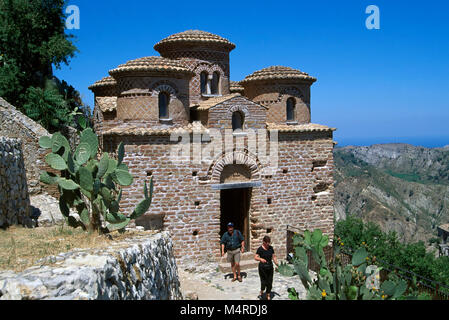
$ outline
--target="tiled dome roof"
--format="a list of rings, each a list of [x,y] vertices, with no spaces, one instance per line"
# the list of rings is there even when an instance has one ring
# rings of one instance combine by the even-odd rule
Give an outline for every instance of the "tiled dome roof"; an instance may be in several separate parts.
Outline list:
[[[200,43],[211,44],[219,44],[228,47],[229,51],[233,50],[236,46],[228,40],[220,36],[207,32],[199,30],[189,30],[174,34],[162,40],[155,45],[154,49],[158,51],[163,50],[164,47],[171,44],[196,44]]]
[[[304,72],[289,67],[279,66],[272,66],[267,68],[257,71],[250,75],[245,78],[244,80],[240,81],[240,84],[244,84],[252,81],[263,80],[275,80],[292,79],[305,80],[303,81],[315,82],[317,79]]]
[[[88,89],[93,90],[100,87],[114,86],[118,84],[117,83],[115,79],[110,76],[107,76],[96,82],[90,86],[89,85]]]
[[[145,57],[129,61],[127,63],[120,65],[116,68],[108,72],[113,76],[123,73],[129,73],[162,72],[171,72],[191,74],[192,72],[186,67],[182,63],[172,60],[161,57],[151,56],[149,57]]]
[[[236,92],[242,92],[244,91],[244,87],[241,86],[239,82],[235,81],[230,81],[230,89],[231,93]]]

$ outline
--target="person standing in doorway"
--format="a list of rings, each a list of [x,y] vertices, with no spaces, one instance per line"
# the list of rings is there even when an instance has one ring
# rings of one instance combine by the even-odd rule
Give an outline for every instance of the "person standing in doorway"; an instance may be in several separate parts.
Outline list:
[[[264,236],[262,245],[258,249],[255,256],[255,260],[260,262],[258,268],[260,278],[261,282],[261,287],[260,298],[262,299],[265,289],[266,291],[267,300],[271,300],[271,292],[273,281],[274,270],[273,265],[273,261],[278,267],[278,261],[273,248],[270,244],[271,240],[269,236]]]
[[[227,254],[227,262],[231,263],[231,267],[233,272],[233,282],[237,280],[242,283],[242,278],[240,274],[240,254],[244,254],[244,238],[239,230],[234,229],[234,225],[231,221],[227,226],[227,232],[224,233],[221,240],[221,255],[223,258],[226,248]]]

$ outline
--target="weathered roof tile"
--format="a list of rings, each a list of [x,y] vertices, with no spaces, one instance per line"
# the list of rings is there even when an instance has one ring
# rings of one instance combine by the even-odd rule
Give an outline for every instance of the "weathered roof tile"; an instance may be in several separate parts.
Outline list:
[[[296,79],[311,82],[315,82],[317,79],[302,71],[288,67],[280,66],[273,66],[257,71],[252,74],[248,76],[243,80],[238,83],[242,84],[246,84],[253,81],[264,80],[275,80]]]
[[[157,72],[172,72],[188,74],[192,74],[192,71],[188,69],[185,65],[178,61],[156,56],[150,56],[132,60],[131,60],[124,64],[120,65],[116,68],[109,71],[110,75],[115,76],[119,74],[128,73],[134,73]]]
[[[189,30],[174,34],[162,40],[155,45],[154,49],[159,52],[169,45],[176,44],[195,44],[199,43],[212,44],[217,44],[222,45],[226,47],[230,50],[233,50],[236,46],[228,40],[218,35],[203,31],[199,30]]]

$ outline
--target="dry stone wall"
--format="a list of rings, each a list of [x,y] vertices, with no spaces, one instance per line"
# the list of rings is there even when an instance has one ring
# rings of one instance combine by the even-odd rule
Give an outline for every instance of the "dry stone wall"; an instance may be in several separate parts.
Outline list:
[[[167,232],[152,234],[143,231],[141,235],[127,239],[106,249],[90,249],[74,251],[47,258],[47,262],[52,262],[52,265],[36,266],[19,273],[9,271],[0,273],[0,300],[178,300],[182,298],[176,262],[172,250],[172,242]]]
[[[28,117],[23,114],[13,106],[0,97],[0,136],[3,136],[11,138],[18,138],[22,140],[23,156],[25,166],[29,192],[32,194],[36,194],[41,192],[43,188],[39,181],[40,173],[41,170],[45,164],[44,159],[46,151],[40,147],[38,142],[40,137],[49,135],[48,131]]]
[[[29,221],[30,203],[27,184],[26,173],[22,151],[22,142],[18,139],[11,139],[4,137],[0,137],[0,227],[5,227],[20,223],[28,225]]]

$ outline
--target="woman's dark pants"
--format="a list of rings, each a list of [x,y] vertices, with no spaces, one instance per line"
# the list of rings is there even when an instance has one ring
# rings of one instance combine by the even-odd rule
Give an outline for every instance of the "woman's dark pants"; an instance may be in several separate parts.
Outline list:
[[[261,291],[265,291],[266,288],[266,293],[271,293],[273,278],[274,270],[272,264],[267,265],[269,266],[264,266],[261,264],[259,264],[259,269],[258,267],[261,284]]]

